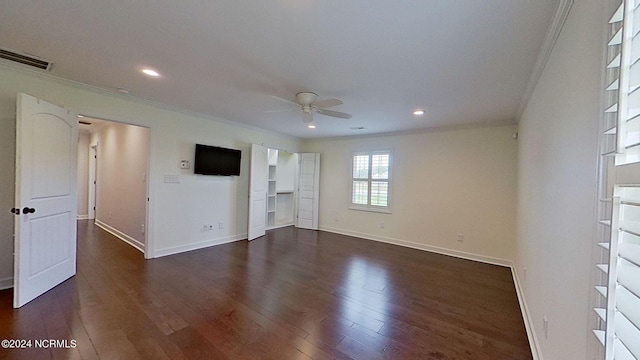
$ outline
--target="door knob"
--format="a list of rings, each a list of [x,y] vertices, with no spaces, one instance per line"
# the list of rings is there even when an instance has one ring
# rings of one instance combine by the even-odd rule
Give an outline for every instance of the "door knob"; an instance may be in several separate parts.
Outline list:
[[[22,211],[23,211],[24,214],[35,213],[36,211],[36,209],[34,208],[24,207]]]
[[[19,215],[20,213],[20,209],[16,208],[13,208],[9,211],[12,211],[10,212],[16,215]]]

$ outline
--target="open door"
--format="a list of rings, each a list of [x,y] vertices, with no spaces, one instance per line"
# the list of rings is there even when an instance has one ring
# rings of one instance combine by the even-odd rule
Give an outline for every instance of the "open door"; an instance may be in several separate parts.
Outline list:
[[[252,240],[265,235],[266,229],[267,194],[268,176],[268,169],[267,148],[256,144],[252,144],[251,151],[249,189],[249,203],[248,226],[248,240]]]
[[[15,242],[14,271],[14,308],[20,307],[74,275],[76,271],[77,153],[78,126],[76,115],[69,111],[24,94],[18,94],[17,101],[16,136],[16,207],[11,212],[15,214],[14,231]]]
[[[297,227],[301,228],[317,230],[318,226],[319,192],[320,153],[300,153],[299,179],[298,206]]]

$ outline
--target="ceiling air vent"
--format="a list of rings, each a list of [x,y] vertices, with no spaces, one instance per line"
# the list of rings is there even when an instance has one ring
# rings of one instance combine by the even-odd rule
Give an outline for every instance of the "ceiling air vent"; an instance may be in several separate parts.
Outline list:
[[[30,55],[13,50],[5,48],[0,48],[0,59],[5,59],[14,62],[44,70],[50,70],[53,63],[50,61],[46,60]]]

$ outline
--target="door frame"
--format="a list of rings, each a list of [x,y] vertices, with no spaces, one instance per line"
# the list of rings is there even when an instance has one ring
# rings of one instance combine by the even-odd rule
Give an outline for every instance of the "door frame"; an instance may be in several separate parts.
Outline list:
[[[88,220],[95,220],[96,195],[97,187],[96,181],[97,177],[97,150],[98,144],[97,142],[94,144],[89,144],[89,165],[88,188]]]

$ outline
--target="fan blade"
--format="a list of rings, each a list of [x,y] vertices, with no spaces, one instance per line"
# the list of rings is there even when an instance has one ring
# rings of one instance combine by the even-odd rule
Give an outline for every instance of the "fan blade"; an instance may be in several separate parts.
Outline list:
[[[299,110],[297,109],[289,108],[291,109],[287,109],[271,110],[265,110],[262,112],[267,113],[274,113],[283,112],[287,112],[295,110]]]
[[[351,116],[353,115],[345,113],[330,110],[318,109],[315,111],[321,114],[333,117],[345,119],[349,119],[353,117]]]
[[[318,108],[326,108],[335,106],[343,104],[343,102],[341,100],[337,99],[328,99],[326,100],[318,101],[313,104]]]
[[[300,104],[294,101],[287,99],[282,98],[274,95],[270,95],[274,98],[278,100],[292,104],[299,107],[300,105]]]
[[[311,123],[313,120],[313,116],[311,112],[303,112],[303,122],[306,123]]]

